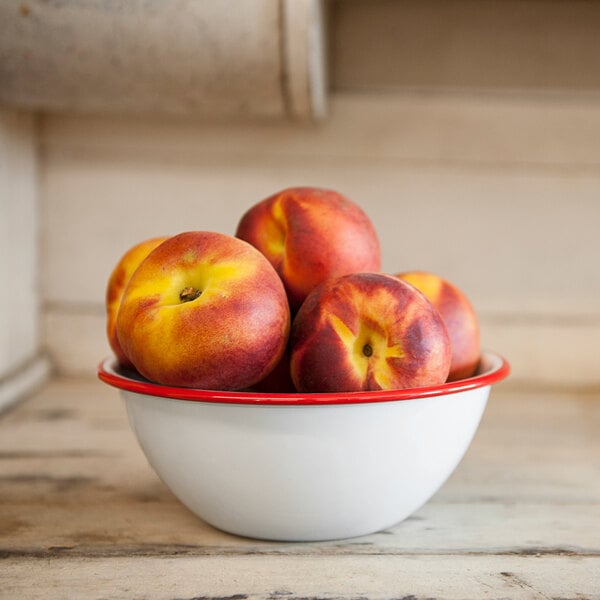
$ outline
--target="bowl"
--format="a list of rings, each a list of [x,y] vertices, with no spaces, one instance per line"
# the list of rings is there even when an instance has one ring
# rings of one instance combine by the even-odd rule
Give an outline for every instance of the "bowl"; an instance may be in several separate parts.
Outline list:
[[[486,406],[491,385],[507,377],[510,368],[506,360],[494,352],[485,351],[475,377],[432,387],[368,392],[309,394],[268,394],[248,392],[225,392],[162,386],[147,381],[134,372],[121,370],[114,358],[106,359],[98,366],[99,379],[119,389],[125,401],[129,422],[152,468],[177,498],[199,517],[220,530],[246,537],[283,541],[319,541],[349,538],[377,532],[399,523],[427,502],[454,471],[470,444]]]

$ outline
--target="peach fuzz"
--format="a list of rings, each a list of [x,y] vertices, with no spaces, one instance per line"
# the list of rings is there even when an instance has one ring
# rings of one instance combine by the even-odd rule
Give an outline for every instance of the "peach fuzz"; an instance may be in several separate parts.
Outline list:
[[[302,392],[338,392],[409,388],[442,384],[446,380],[450,366],[450,344],[446,328],[439,313],[423,294],[410,285],[392,276],[375,273],[357,273],[326,281],[311,292],[299,310],[293,322],[290,344],[291,350],[291,374],[296,388]]]
[[[158,247],[143,261],[131,278],[122,300],[117,320],[118,337],[126,355],[141,374],[151,381],[165,385],[224,390],[233,390],[249,387],[264,378],[275,366],[283,355],[289,337],[290,314],[284,287],[273,267],[262,254],[246,242],[221,233],[198,231],[190,231],[173,236]]]
[[[150,252],[163,242],[167,240],[169,236],[163,236],[145,240],[131,247],[120,259],[109,276],[105,296],[106,318],[106,331],[109,344],[118,361],[124,366],[129,368],[133,366],[124,353],[119,342],[116,331],[116,321],[118,311],[124,291],[133,273]]]
[[[236,231],[236,236],[250,243],[261,251],[273,265],[284,282],[292,311],[296,312],[302,302],[314,287],[326,279],[355,272],[379,271],[381,267],[381,254],[378,236],[369,218],[359,206],[336,191],[310,187],[296,187],[283,190],[255,204],[242,216]]]
[[[439,311],[446,325],[450,339],[452,355],[452,359],[448,381],[454,381],[466,378],[475,374],[480,358],[480,332],[477,314],[464,292],[451,282],[433,273],[422,271],[414,271],[396,274],[400,278],[409,283],[421,291]]]

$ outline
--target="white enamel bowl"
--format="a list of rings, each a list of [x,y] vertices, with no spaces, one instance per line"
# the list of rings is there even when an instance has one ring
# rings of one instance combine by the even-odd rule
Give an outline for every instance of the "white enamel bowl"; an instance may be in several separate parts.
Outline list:
[[[98,375],[105,383],[119,388],[126,404],[130,424],[152,468],[177,497],[201,519],[225,531],[247,537],[288,541],[308,541],[340,539],[373,533],[400,522],[428,501],[455,469],[470,444],[485,408],[492,385],[508,376],[509,364],[501,357],[491,352],[483,353],[479,373],[471,378],[430,388],[336,394],[263,394],[247,392],[219,392],[155,385],[130,372],[119,372],[114,359],[107,359],[99,366]]]

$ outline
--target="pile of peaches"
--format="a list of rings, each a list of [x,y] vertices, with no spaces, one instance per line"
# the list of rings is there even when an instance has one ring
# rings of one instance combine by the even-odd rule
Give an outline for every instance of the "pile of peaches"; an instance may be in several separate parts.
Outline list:
[[[371,220],[358,205],[336,191],[309,187],[298,187],[283,190],[253,205],[240,219],[234,236],[212,231],[192,231],[141,241],[122,256],[109,278],[106,296],[108,341],[122,368],[134,369],[149,381],[164,385],[217,390],[245,390],[273,393],[344,392],[411,388],[436,385],[473,376],[480,357],[479,322],[470,301],[458,287],[433,272],[412,271],[389,274],[381,272],[381,245]]]

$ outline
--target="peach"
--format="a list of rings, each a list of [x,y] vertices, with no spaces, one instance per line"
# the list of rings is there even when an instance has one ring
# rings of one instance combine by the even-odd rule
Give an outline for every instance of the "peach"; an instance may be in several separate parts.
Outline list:
[[[452,355],[452,360],[448,380],[453,381],[469,377],[475,373],[480,359],[480,333],[478,320],[476,312],[463,291],[450,282],[435,274],[422,271],[413,271],[398,274],[397,276],[420,290],[432,303],[439,311],[446,325],[450,339]]]
[[[290,358],[289,351],[287,348],[280,361],[268,375],[251,388],[251,391],[266,393],[294,393],[296,390],[291,377],[290,366]]]
[[[131,247],[120,259],[109,276],[105,297],[106,317],[106,331],[109,344],[111,348],[121,365],[131,368],[133,366],[124,353],[119,342],[116,331],[116,319],[121,300],[127,284],[133,273],[150,252],[169,237],[163,236],[145,240]]]
[[[291,337],[291,375],[299,392],[338,392],[405,388],[438,385],[446,380],[450,366],[450,344],[446,328],[439,313],[420,291],[412,286],[390,275],[375,273],[357,273],[326,281],[313,290],[302,305],[293,322]]]
[[[290,312],[284,287],[273,267],[261,253],[249,244],[232,236],[214,232],[190,231],[173,236],[148,255],[132,276],[123,297],[117,319],[117,334],[124,352],[139,372],[149,380],[165,385],[224,390],[247,388],[264,378],[281,359],[289,338]]]
[[[255,204],[242,217],[237,227],[236,236],[250,243],[261,251],[273,265],[284,282],[292,311],[296,312],[303,300],[314,287],[326,279],[356,272],[381,270],[381,254],[379,240],[373,225],[368,217],[360,207],[336,191],[309,187],[297,187],[283,190]]]

